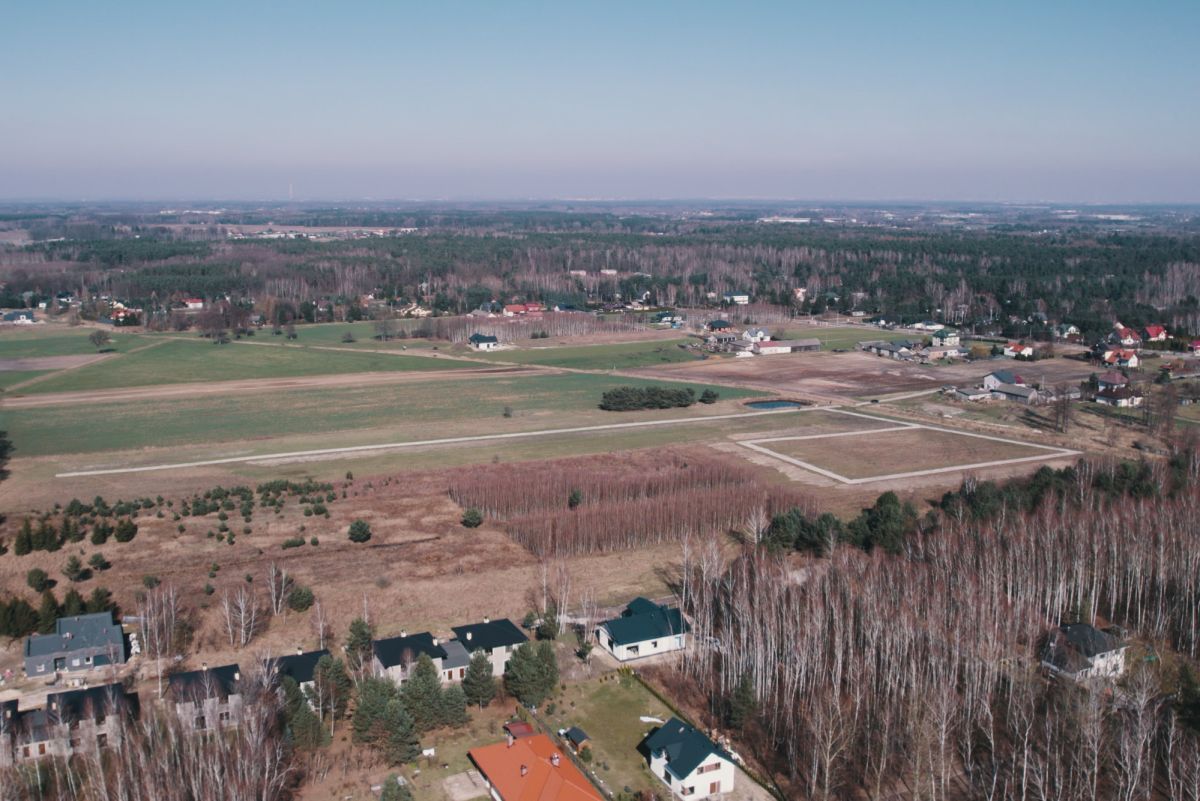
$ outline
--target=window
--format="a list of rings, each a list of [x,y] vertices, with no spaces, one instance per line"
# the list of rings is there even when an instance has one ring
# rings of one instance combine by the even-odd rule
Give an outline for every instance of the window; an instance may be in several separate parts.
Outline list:
[[[459,678],[461,679],[465,678],[465,668],[460,668],[459,671]]]
[[[226,725],[230,720],[230,714],[229,710],[219,711],[219,722]]]
[[[694,787],[689,786],[682,789],[680,795],[687,796],[693,795],[695,791]]]
[[[709,793],[712,794],[719,793],[721,789],[721,785],[720,781],[715,781],[710,783],[709,789]]]
[[[658,641],[657,640],[653,640],[652,642],[651,640],[651,648],[653,649],[657,649],[658,645]]]
[[[24,746],[23,751],[23,755],[26,759],[27,758],[31,756],[30,746]]]
[[[719,769],[721,765],[720,762],[715,762],[707,765],[703,765],[696,771],[701,774],[714,771]]]
[[[107,747],[107,733],[98,733],[97,736],[97,745],[99,748],[103,748]]]
[[[38,743],[38,752],[39,756],[46,754],[46,743]]]
[[[197,729],[202,729],[206,728],[206,723],[205,716],[201,715],[195,717],[194,722],[194,727]]]
[[[669,785],[672,778],[670,772],[664,769],[663,774],[663,778]]]

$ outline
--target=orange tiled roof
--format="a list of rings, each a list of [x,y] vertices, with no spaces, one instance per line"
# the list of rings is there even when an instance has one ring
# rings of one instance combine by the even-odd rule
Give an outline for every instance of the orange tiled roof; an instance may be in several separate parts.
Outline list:
[[[605,801],[588,780],[545,734],[516,739],[512,745],[502,742],[470,750],[469,756],[504,801]],[[552,757],[557,754],[559,758],[558,766],[552,765]],[[523,765],[527,770],[522,776]]]

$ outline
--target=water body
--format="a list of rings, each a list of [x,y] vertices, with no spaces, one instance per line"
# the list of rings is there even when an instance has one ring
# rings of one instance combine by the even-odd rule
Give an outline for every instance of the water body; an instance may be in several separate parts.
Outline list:
[[[796,408],[801,408],[810,404],[801,401],[789,400],[768,400],[766,401],[753,401],[746,403],[747,407],[758,410],[766,410]]]

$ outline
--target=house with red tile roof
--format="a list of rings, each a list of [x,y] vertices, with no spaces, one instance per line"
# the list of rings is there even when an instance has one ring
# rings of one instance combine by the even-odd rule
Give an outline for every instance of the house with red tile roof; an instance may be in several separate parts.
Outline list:
[[[1161,342],[1168,340],[1168,331],[1163,325],[1149,325],[1145,327],[1143,334],[1146,341],[1152,341]]]
[[[509,735],[505,741],[469,750],[469,757],[485,779],[492,797],[498,801],[604,801],[603,796],[563,752],[544,733],[517,739]]]

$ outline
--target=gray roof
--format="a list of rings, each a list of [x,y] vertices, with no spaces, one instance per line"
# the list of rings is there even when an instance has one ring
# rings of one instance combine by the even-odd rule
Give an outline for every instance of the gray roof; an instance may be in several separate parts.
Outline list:
[[[1037,392],[1033,388],[1017,384],[1001,383],[996,387],[994,391],[1001,394],[1021,397],[1024,398],[1036,397]]]
[[[221,666],[173,674],[168,677],[168,689],[177,702],[194,701],[212,698],[224,699],[238,693],[238,685],[241,678],[238,664],[228,664]]]
[[[115,653],[120,653],[123,661],[124,651],[124,637],[120,626],[115,624],[110,611],[66,618],[59,618],[56,622],[56,630],[55,634],[32,635],[27,638],[25,644],[25,657],[34,657],[90,649],[113,649]]]
[[[761,347],[820,347],[821,341],[817,338],[803,338],[805,339],[781,340],[773,340],[762,343],[760,343]]]
[[[656,604],[640,596],[630,603],[621,617],[606,621],[600,625],[608,631],[616,645],[626,645],[689,632],[690,628],[678,609]]]
[[[1088,624],[1077,623],[1062,625],[1052,631],[1048,637],[1042,655],[1042,661],[1066,673],[1076,673],[1091,666],[1091,660],[1098,655],[1118,650],[1124,646],[1119,639]]]
[[[470,663],[470,655],[462,644],[457,640],[449,640],[444,643],[443,648],[446,655],[443,660],[442,665],[443,669],[451,669],[465,667]]]
[[[443,645],[435,642],[433,635],[427,631],[412,635],[382,639],[373,641],[374,654],[385,668],[413,663],[424,653],[435,659],[444,659],[447,655]]]
[[[276,670],[279,677],[291,677],[298,685],[313,681],[317,664],[322,657],[331,655],[327,648],[315,651],[306,652],[281,656],[276,659]]]
[[[998,382],[1005,384],[1019,384],[1024,382],[1022,378],[1010,370],[996,370],[988,375],[995,377]]]
[[[711,755],[716,754],[727,760],[731,759],[728,753],[713,743],[709,738],[693,727],[673,717],[645,739],[644,744],[651,753],[664,752],[667,760],[667,769],[680,780],[685,779]]]
[[[528,637],[507,617],[485,622],[452,627],[455,636],[468,651],[483,650],[491,651],[498,647],[515,646],[528,641]]]

